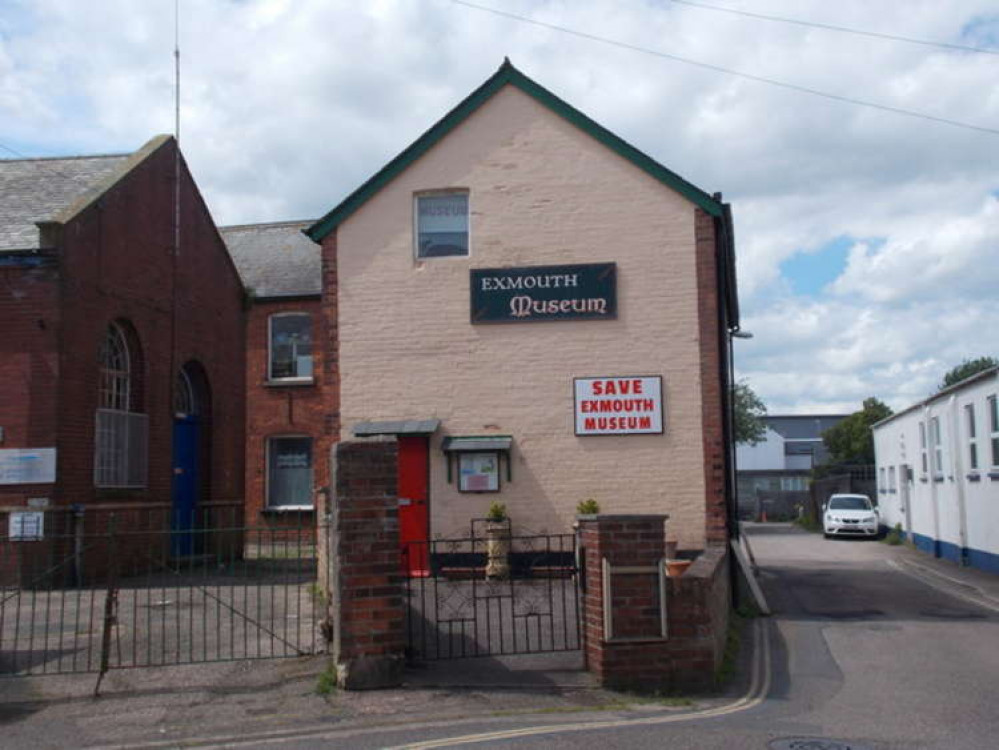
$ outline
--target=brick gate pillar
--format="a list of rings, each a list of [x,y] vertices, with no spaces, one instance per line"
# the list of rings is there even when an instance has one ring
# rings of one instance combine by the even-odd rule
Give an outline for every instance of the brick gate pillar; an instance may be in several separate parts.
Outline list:
[[[580,542],[585,555],[586,590],[583,597],[584,624],[587,665],[604,687],[650,690],[669,686],[671,672],[665,646],[666,641],[664,560],[665,556],[665,515],[597,515],[579,517]]]
[[[722,662],[728,630],[730,597],[727,546],[713,544],[700,551],[681,577],[665,578],[662,563],[665,553],[665,515],[598,515],[579,517],[580,543],[584,557],[586,587],[583,595],[584,629],[588,668],[605,687],[646,691],[701,691],[713,688]]]
[[[338,686],[343,689],[356,690],[390,687],[401,683],[404,664],[405,634],[405,603],[400,558],[397,488],[397,446],[394,440],[373,442],[339,442],[331,450],[331,494],[324,524],[320,524],[320,545],[324,548],[325,570],[320,572],[320,582],[328,595],[332,660],[336,666]]]

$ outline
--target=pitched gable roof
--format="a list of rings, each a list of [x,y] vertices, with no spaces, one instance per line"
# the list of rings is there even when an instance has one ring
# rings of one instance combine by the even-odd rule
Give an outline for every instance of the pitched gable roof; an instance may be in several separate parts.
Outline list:
[[[4,160],[0,160],[0,251],[39,250],[39,231],[36,222],[49,220],[114,171],[127,158],[124,154],[86,157]]]
[[[602,144],[675,191],[714,217],[725,220],[725,204],[685,180],[599,124],[516,69],[507,58],[499,70],[414,142],[339,204],[305,231],[312,240],[319,242],[386,185],[463,122],[504,86],[512,85],[593,137]]]
[[[320,296],[322,287],[320,248],[302,233],[313,222],[299,221],[219,227],[220,233],[238,270],[244,286],[252,290],[256,298]]]
[[[0,252],[37,251],[41,248],[38,224],[52,222],[65,223],[89,205],[150,154],[169,140],[171,136],[156,136],[133,154],[6,160],[0,160]]]

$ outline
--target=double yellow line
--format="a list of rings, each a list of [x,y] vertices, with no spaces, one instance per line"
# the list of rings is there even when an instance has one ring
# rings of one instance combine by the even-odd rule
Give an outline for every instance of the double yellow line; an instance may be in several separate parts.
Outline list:
[[[732,703],[705,710],[651,717],[550,725],[507,730],[431,740],[398,746],[386,750],[427,750],[549,734],[600,730],[625,727],[648,726],[694,721],[725,716],[751,709],[764,701],[770,689],[771,681],[770,620],[758,617],[754,622],[754,654],[750,685],[745,695]]]

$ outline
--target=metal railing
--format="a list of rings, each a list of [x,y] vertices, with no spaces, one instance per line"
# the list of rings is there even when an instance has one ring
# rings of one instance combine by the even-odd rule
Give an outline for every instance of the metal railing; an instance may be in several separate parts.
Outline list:
[[[180,523],[168,510],[153,511],[129,509],[106,513],[45,514],[53,517],[41,540],[25,541],[9,538],[5,522],[0,530],[0,676],[105,672],[112,669],[296,656],[318,651],[323,643],[318,622],[326,614],[317,577],[316,528],[303,521],[282,528],[243,525],[240,507],[202,509]],[[176,544],[179,534],[186,538],[187,545]],[[177,548],[191,553],[175,557]]]
[[[578,650],[581,646],[579,582],[574,534],[515,536],[506,533],[490,540],[489,536],[409,542],[403,549],[402,561],[406,582],[407,606],[406,630],[408,655],[414,659],[431,660]]]

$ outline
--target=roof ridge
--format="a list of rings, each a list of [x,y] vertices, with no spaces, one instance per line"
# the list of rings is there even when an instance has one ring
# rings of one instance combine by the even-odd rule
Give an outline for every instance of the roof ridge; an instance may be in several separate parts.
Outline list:
[[[293,226],[310,225],[316,220],[313,219],[303,219],[299,220],[288,220],[272,222],[255,222],[239,224],[223,225],[218,226],[219,231],[251,228],[268,227]]]
[[[12,158],[0,158],[0,163],[27,162],[58,161],[72,161],[94,159],[119,158],[126,158],[131,155],[131,151],[122,153],[92,154],[82,155],[60,156],[30,157]]]

